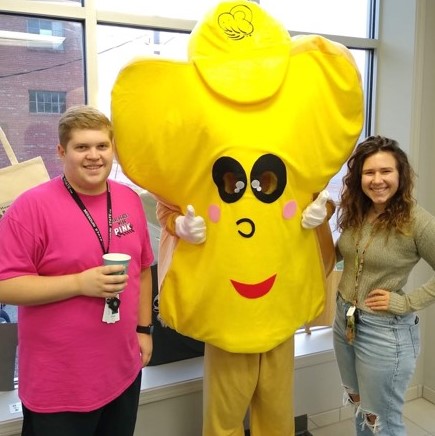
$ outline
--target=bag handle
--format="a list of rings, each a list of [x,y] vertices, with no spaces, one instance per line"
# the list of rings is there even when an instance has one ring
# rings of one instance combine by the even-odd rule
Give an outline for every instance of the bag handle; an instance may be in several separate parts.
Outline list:
[[[0,126],[0,142],[1,142],[8,157],[12,165],[14,165],[18,164],[18,161],[14,152],[4,132]]]

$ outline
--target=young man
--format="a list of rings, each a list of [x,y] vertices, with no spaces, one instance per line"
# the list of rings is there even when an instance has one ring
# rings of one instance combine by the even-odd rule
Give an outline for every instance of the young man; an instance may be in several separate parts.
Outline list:
[[[130,188],[108,179],[114,156],[112,125],[104,114],[89,106],[79,106],[68,109],[59,120],[59,144],[56,149],[64,167],[63,175],[28,191],[16,199],[0,222],[0,239],[4,248],[0,252],[0,301],[19,306],[19,395],[23,405],[23,436],[132,436],[134,431],[141,381],[141,368],[148,363],[152,352],[151,325],[151,265],[153,258],[145,215],[138,195]],[[102,255],[108,252],[121,252],[131,256],[127,274],[120,265],[103,266]]]

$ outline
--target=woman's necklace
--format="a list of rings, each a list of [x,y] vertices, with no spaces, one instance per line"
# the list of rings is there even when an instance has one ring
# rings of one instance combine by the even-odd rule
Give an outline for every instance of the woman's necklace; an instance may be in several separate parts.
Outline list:
[[[346,312],[346,338],[349,343],[353,343],[356,335],[356,316],[355,316],[357,304],[357,298],[359,289],[360,279],[364,265],[365,254],[367,249],[373,240],[376,232],[376,227],[372,226],[368,239],[361,251],[360,250],[360,245],[362,241],[362,234],[363,226],[361,226],[358,232],[358,236],[355,245],[355,262],[354,266],[355,274],[355,280],[352,304]]]

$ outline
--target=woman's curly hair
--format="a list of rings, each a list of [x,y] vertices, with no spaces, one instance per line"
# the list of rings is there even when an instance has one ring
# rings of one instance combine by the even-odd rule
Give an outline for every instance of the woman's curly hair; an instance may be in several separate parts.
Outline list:
[[[347,163],[348,172],[343,179],[343,183],[337,221],[338,229],[359,229],[363,224],[364,220],[372,205],[371,199],[366,196],[362,189],[361,184],[362,171],[365,160],[369,157],[379,152],[391,153],[395,157],[399,178],[399,185],[397,191],[387,204],[385,210],[378,218],[376,222],[376,227],[390,230],[394,229],[401,233],[406,234],[412,219],[411,213],[414,202],[413,194],[415,174],[409,162],[406,154],[395,140],[378,135],[368,137],[357,146]]]

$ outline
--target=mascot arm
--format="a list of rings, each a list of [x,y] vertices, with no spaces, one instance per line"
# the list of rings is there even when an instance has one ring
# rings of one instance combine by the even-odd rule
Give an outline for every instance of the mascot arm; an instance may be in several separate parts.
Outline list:
[[[175,230],[175,222],[176,218],[182,215],[181,211],[178,207],[170,205],[159,200],[158,199],[156,207],[156,213],[157,219],[161,227],[165,229],[167,232],[173,236],[177,236]]]
[[[316,235],[320,250],[326,281],[326,298],[325,307],[323,311],[316,319],[305,325],[305,332],[309,334],[311,333],[310,327],[315,326],[331,326],[333,322],[335,310],[335,298],[336,292],[335,277],[331,274],[334,270],[337,260],[336,253],[337,247],[335,247],[329,223],[329,220],[335,212],[335,203],[329,198],[325,203],[324,199],[317,201],[324,191],[318,195],[314,195],[314,200],[304,211],[309,211],[310,206],[314,204],[318,207],[319,203],[323,205],[323,210],[319,215],[325,215],[326,219],[315,228]]]
[[[315,227],[316,234],[319,245],[325,273],[327,278],[333,270],[337,261],[336,256],[336,246],[335,248],[329,221],[336,209],[334,201],[329,198],[329,194],[325,195],[323,190],[320,194],[314,196],[314,200],[304,211],[309,211],[310,208],[315,210],[321,208],[321,212],[316,215],[324,217],[323,221],[316,226]]]
[[[194,208],[192,205],[188,205],[186,215],[183,215],[180,209],[174,206],[170,206],[160,201],[157,204],[157,217],[160,225],[166,229],[171,235],[176,236],[183,240],[192,244],[200,244],[204,242],[206,238],[206,228],[204,219],[200,216],[196,216]]]

